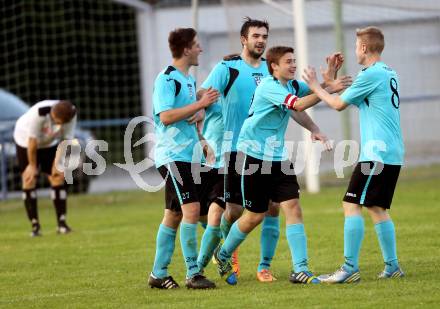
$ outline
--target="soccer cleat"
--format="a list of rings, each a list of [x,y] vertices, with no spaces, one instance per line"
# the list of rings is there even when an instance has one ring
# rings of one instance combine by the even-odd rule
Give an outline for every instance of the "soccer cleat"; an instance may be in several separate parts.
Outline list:
[[[61,221],[58,226],[57,229],[57,234],[67,234],[71,232],[72,231],[70,227],[67,225],[65,221]]]
[[[319,276],[318,279],[323,283],[335,284],[338,283],[356,283],[360,281],[360,272],[358,271],[351,272],[347,271],[342,265],[342,267],[333,273],[332,274],[324,275]]]
[[[32,230],[30,234],[30,237],[38,237],[43,235],[40,232],[40,224],[36,223],[35,223],[33,224],[32,225]]]
[[[258,281],[263,282],[272,282],[277,280],[277,278],[273,276],[273,275],[269,269],[264,269],[258,272],[257,273],[257,277]]]
[[[211,259],[213,264],[216,265],[217,265],[217,262],[214,256],[214,254]],[[217,250],[217,249],[221,248],[222,244],[222,242],[219,242],[219,243],[215,250]]]
[[[299,272],[292,272],[289,279],[290,282],[296,284],[296,283],[303,284],[319,284],[321,281],[309,271],[303,271]]]
[[[179,286],[175,280],[170,276],[160,279],[162,278],[157,278],[152,274],[151,273],[148,280],[148,284],[151,288],[166,289],[174,289],[179,288]]]
[[[230,285],[236,285],[237,283],[237,276],[235,272],[232,272],[230,275],[229,274],[225,280],[227,284],[228,283]]]
[[[217,270],[220,276],[226,278],[225,281],[230,285],[235,285],[237,284],[237,280],[236,273],[233,271],[232,266],[229,260],[225,261],[222,261],[218,256],[221,247],[217,247],[214,252],[213,258],[214,257],[215,258],[217,265]]]
[[[406,276],[405,275],[401,268],[399,267],[397,270],[391,273],[384,270],[380,273],[378,275],[378,279],[398,278],[402,277]]]
[[[240,267],[238,257],[238,247],[233,253],[231,257],[231,262],[233,270],[236,275],[237,279],[239,277],[240,273]]]
[[[185,286],[189,289],[211,289],[216,288],[216,287],[215,283],[209,280],[204,276],[200,274],[197,274],[192,277],[186,279]]]

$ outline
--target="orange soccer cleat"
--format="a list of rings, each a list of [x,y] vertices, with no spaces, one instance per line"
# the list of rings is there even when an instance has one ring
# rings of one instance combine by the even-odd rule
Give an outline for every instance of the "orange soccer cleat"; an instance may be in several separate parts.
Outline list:
[[[240,268],[238,256],[238,247],[233,253],[231,258],[231,262],[233,270],[236,275],[236,277],[239,277],[240,273]]]
[[[264,269],[258,272],[257,273],[257,279],[261,282],[272,282],[277,280],[277,278],[275,278],[269,269]]]

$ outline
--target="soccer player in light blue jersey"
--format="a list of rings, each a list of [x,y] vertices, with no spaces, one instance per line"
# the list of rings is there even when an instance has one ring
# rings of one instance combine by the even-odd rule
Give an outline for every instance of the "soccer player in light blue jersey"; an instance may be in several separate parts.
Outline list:
[[[180,28],[171,32],[168,39],[170,48],[173,58],[172,65],[168,67],[157,76],[154,86],[153,101],[153,108],[156,138],[155,153],[155,163],[162,177],[166,180],[165,191],[165,210],[162,222],[158,230],[156,242],[156,253],[153,268],[149,278],[148,283],[152,288],[171,289],[180,287],[176,281],[169,275],[167,270],[173,254],[177,229],[180,223],[180,241],[187,271],[185,284],[188,288],[199,289],[215,288],[215,284],[204,277],[197,264],[197,224],[201,210],[199,199],[199,193],[192,174],[193,167],[201,162],[194,162],[194,153],[200,145],[198,132],[195,124],[191,124],[188,119],[201,110],[208,107],[219,99],[217,90],[208,89],[197,101],[195,81],[189,73],[190,66],[198,65],[198,57],[202,50],[196,36],[196,31],[191,28]]]
[[[304,72],[304,77],[312,90],[331,107],[340,111],[351,105],[357,106],[360,116],[361,150],[359,161],[353,172],[350,183],[343,200],[343,205],[345,217],[344,232],[344,250],[345,262],[340,269],[332,274],[320,277],[322,281],[330,283],[351,283],[360,281],[359,264],[359,255],[364,234],[364,221],[362,215],[362,207],[366,208],[374,223],[386,268],[379,274],[377,278],[395,278],[405,276],[398,263],[394,223],[386,209],[390,209],[395,188],[404,157],[404,146],[401,132],[400,119],[399,79],[395,71],[381,61],[381,54],[384,48],[384,36],[381,30],[375,27],[368,27],[357,30],[356,51],[357,62],[364,67],[358,75],[353,84],[341,95],[332,96],[319,86],[316,77],[316,73],[313,68],[309,68]]]
[[[319,102],[319,98],[313,94],[309,94],[309,88],[304,82],[293,80],[296,69],[295,58],[291,47],[278,46],[270,49],[267,53],[267,64],[271,75],[263,79],[256,89],[248,117],[244,123],[239,136],[237,146],[238,153],[237,162],[241,164],[240,181],[242,196],[242,204],[246,211],[232,226],[223,246],[215,251],[214,256],[218,264],[219,274],[227,279],[233,275],[232,268],[229,261],[233,252],[244,240],[253,229],[262,222],[270,200],[279,204],[286,216],[286,234],[292,256],[292,261],[294,270],[289,278],[292,283],[319,283],[319,280],[308,270],[307,244],[299,198],[299,188],[294,169],[284,145],[284,138],[288,122],[292,112],[301,115],[303,111]],[[348,77],[334,82],[327,88],[331,92],[340,91],[351,82]],[[315,124],[310,120],[302,125],[312,132],[320,132]]]
[[[222,109],[225,137],[223,142],[222,151],[224,155],[225,172],[224,179],[224,196],[226,204],[225,210],[221,218],[220,226],[222,237],[226,238],[232,225],[241,215],[243,211],[240,184],[240,177],[235,169],[236,161],[238,135],[244,122],[248,116],[250,104],[255,90],[260,81],[269,74],[265,60],[262,56],[265,50],[269,31],[269,24],[265,21],[246,18],[241,28],[240,38],[243,49],[240,55],[227,57],[216,65],[202,85],[200,93],[211,87],[219,91],[221,95],[220,101]],[[279,236],[279,207],[271,204],[263,225],[261,236],[261,258],[256,276],[261,280],[271,281],[275,279],[269,270],[271,261],[274,255]],[[240,271],[236,251],[233,258],[234,269],[238,275]]]
[[[206,143],[205,157],[203,161],[204,166],[209,167],[209,170],[201,172],[201,178],[200,195],[202,208],[207,210],[207,222],[204,233],[202,238],[197,262],[201,271],[205,269],[211,259],[214,251],[221,239],[220,224],[220,219],[225,207],[224,194],[224,176],[223,172],[224,164],[223,155],[221,150],[223,141],[224,128],[222,113],[222,107],[219,101],[206,108],[202,132],[203,139]]]
[[[223,238],[227,236],[231,226],[241,215],[243,210],[240,181],[240,176],[236,168],[237,144],[238,136],[243,124],[249,115],[249,110],[256,87],[269,73],[266,61],[262,56],[266,46],[269,29],[269,24],[265,21],[246,18],[240,32],[240,37],[243,48],[241,54],[227,57],[216,65],[202,85],[199,93],[203,93],[204,89],[211,87],[218,90],[221,94],[220,102],[222,106],[225,135],[223,146],[223,152],[225,156],[225,181],[224,179],[226,208],[221,218],[220,228]],[[257,279],[262,282],[272,282],[276,279],[270,270],[271,262],[273,258],[279,237],[279,204],[271,201],[262,225],[261,236],[261,252],[257,272]],[[293,113],[293,119],[301,125],[313,123],[306,113]],[[239,272],[237,255],[235,251],[231,261],[237,276]],[[326,138],[318,131],[313,131],[313,136],[318,139]],[[207,235],[206,239],[216,239]],[[203,248],[211,248],[211,246],[204,246],[202,241]],[[208,257],[209,252],[203,254]],[[304,93],[310,90],[303,89]]]

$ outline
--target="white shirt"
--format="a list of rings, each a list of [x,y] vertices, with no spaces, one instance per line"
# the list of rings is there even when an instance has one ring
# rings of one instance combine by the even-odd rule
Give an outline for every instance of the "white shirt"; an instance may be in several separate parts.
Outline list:
[[[17,145],[26,148],[28,147],[28,141],[31,136],[37,139],[37,148],[46,148],[54,146],[64,140],[74,139],[74,131],[78,117],[75,115],[70,122],[60,125],[54,123],[50,115],[51,108],[60,101],[58,100],[45,100],[39,102],[34,105],[24,114],[16,122],[14,133],[14,139]]]

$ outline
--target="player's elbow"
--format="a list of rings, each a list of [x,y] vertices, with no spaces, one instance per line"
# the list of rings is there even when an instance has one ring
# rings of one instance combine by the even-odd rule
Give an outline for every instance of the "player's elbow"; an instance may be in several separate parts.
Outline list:
[[[164,112],[160,113],[159,117],[161,122],[166,126],[167,126],[173,123],[171,118],[169,114]]]
[[[342,111],[348,106],[338,97],[334,97],[334,99],[330,104],[332,108],[338,111]]]
[[[339,106],[336,106],[333,108],[337,111],[342,111],[346,108],[343,106],[337,105]]]

